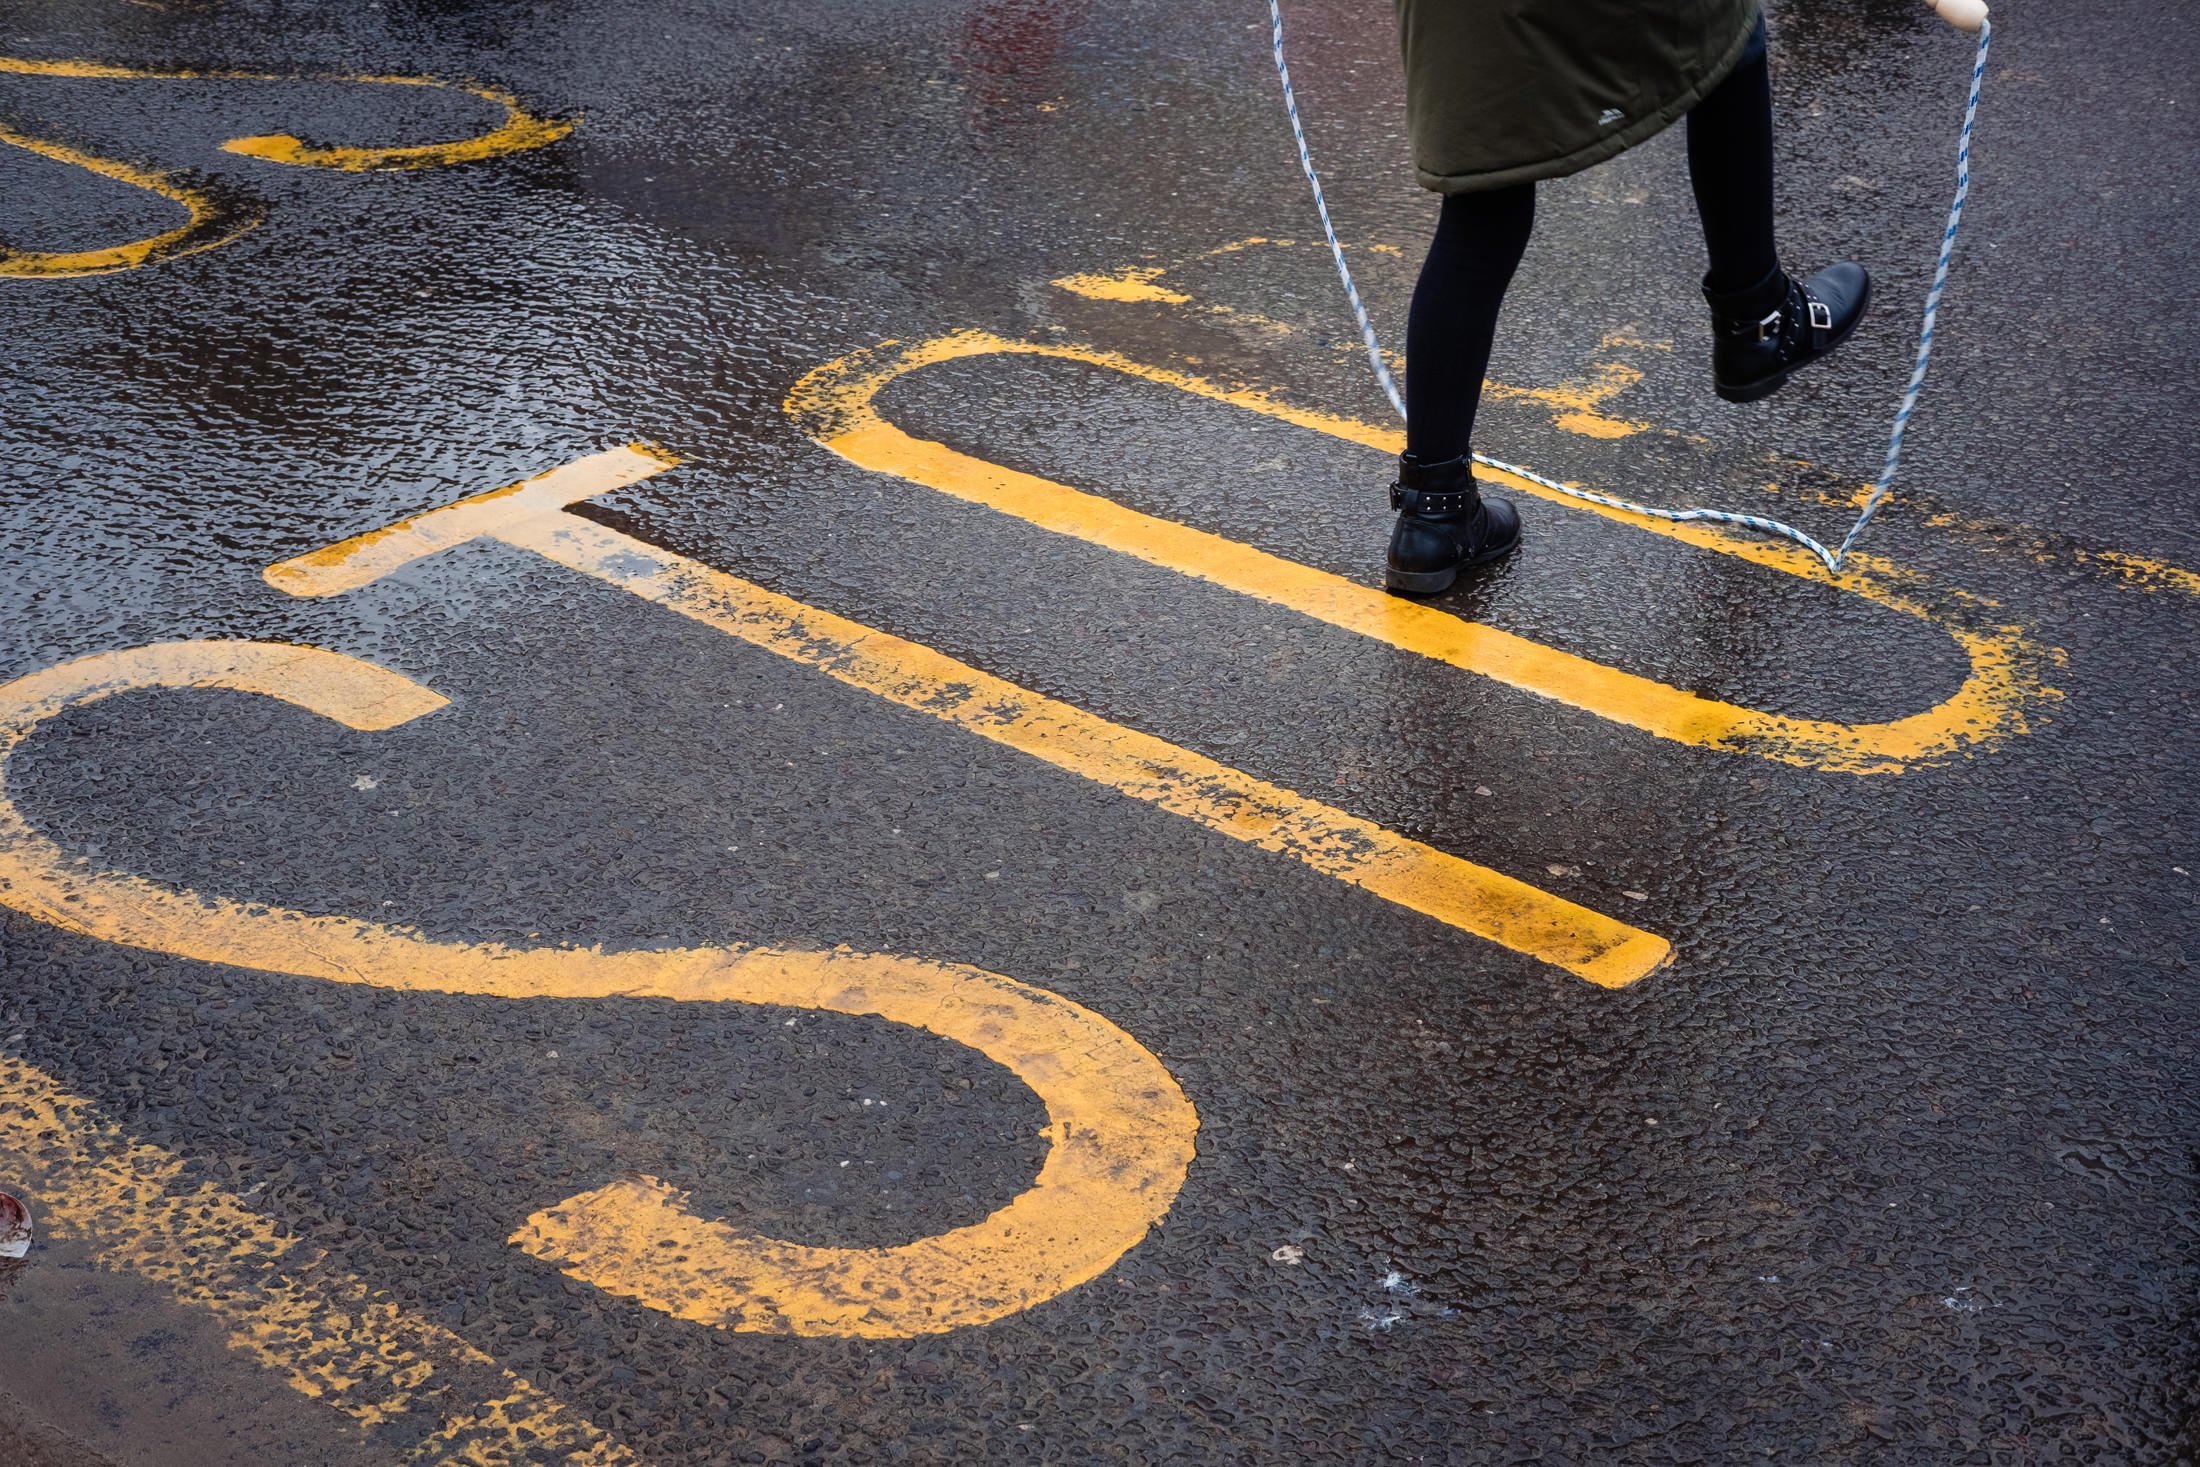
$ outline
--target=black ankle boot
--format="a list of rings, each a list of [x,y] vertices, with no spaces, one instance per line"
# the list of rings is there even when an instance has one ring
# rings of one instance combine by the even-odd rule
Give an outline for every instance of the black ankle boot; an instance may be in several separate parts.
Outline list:
[[[1713,364],[1716,393],[1732,402],[1756,401],[1778,389],[1791,372],[1833,351],[1847,339],[1864,315],[1870,296],[1870,278],[1860,265],[1842,261],[1798,282],[1778,269],[1750,290],[1724,294],[1703,291],[1714,320]]]
[[[1427,465],[1408,453],[1400,457],[1397,481],[1391,487],[1391,505],[1400,513],[1389,545],[1386,584],[1391,590],[1430,595],[1451,587],[1461,569],[1495,560],[1515,549],[1520,537],[1520,522],[1514,506],[1506,499],[1482,496],[1465,456]]]

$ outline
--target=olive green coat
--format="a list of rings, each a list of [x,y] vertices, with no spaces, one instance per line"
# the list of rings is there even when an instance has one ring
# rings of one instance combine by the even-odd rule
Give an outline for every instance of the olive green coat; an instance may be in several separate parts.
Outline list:
[[[1418,179],[1426,188],[1447,193],[1479,190],[1574,173],[1648,139],[1688,111],[1721,80],[1747,47],[1756,25],[1760,0],[1394,0],[1405,67],[1411,146]]]

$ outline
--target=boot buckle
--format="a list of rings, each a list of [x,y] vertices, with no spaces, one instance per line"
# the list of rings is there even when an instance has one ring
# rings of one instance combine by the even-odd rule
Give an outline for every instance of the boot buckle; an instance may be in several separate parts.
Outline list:
[[[1756,339],[1761,342],[1778,335],[1785,319],[1784,309],[1775,309],[1756,324]]]
[[[1469,487],[1460,491],[1442,492],[1422,490],[1395,483],[1391,487],[1391,508],[1413,516],[1438,517],[1474,511],[1480,506],[1479,488],[1470,482]]]
[[[1831,331],[1834,325],[1833,313],[1826,303],[1811,298],[1807,303],[1809,321],[1812,328],[1818,331]]]

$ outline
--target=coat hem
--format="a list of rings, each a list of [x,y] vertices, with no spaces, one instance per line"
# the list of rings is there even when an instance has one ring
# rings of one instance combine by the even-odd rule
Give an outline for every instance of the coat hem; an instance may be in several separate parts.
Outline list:
[[[1595,138],[1580,148],[1554,158],[1473,173],[1435,174],[1416,167],[1416,179],[1423,188],[1446,194],[1482,191],[1566,176],[1584,170],[1652,138],[1690,111],[1727,77],[1749,45],[1760,19],[1755,10],[1719,62],[1689,91],[1623,129]]]

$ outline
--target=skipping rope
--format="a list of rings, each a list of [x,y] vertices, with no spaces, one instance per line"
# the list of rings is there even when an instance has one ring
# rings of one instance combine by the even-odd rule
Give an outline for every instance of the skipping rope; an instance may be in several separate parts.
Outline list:
[[[1788,540],[1810,552],[1832,573],[1838,573],[1845,558],[1891,492],[1898,468],[1905,432],[1926,378],[1937,318],[1970,185],[1969,155],[1992,30],[1980,6],[1976,11],[1978,41],[1957,152],[1957,182],[1925,304],[1915,360],[1891,428],[1884,463],[1863,508],[1836,550],[1831,550],[1804,530],[1768,517],[1708,508],[1667,509],[1601,494],[1556,481],[1516,465],[1473,452],[1474,461],[1565,496],[1661,520],[1735,525]],[[1338,240],[1308,146],[1285,57],[1283,19],[1279,0],[1269,0],[1273,28],[1274,58],[1304,175],[1310,186],[1328,244],[1377,381],[1401,420],[1406,416],[1405,406]],[[1959,4],[1940,0],[1949,13]]]

